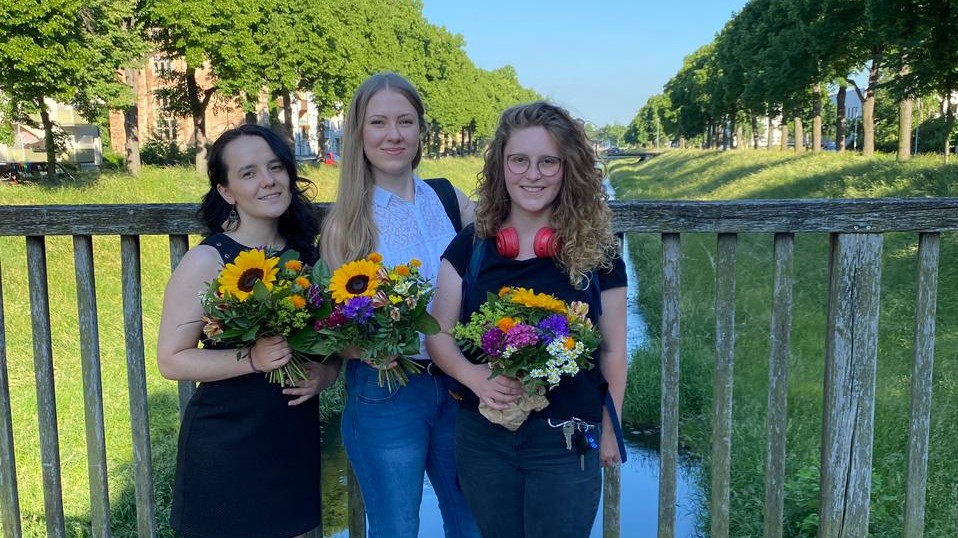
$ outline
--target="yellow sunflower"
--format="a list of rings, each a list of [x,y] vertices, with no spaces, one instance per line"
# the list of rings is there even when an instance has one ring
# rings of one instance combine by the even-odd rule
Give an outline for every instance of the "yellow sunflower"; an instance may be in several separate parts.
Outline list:
[[[379,269],[379,265],[368,260],[354,261],[343,265],[333,273],[329,286],[334,300],[343,304],[350,298],[363,295],[373,297],[379,285],[379,279],[377,275]]]
[[[550,295],[542,293],[536,293],[532,290],[524,288],[516,288],[510,298],[511,302],[531,308],[541,308],[550,311],[562,314],[566,314],[567,308],[564,302]]]
[[[259,249],[250,249],[239,253],[234,262],[226,265],[219,275],[219,292],[232,295],[242,302],[252,293],[255,282],[261,281],[268,290],[272,290],[278,271],[279,258],[275,257],[267,258],[264,251]]]

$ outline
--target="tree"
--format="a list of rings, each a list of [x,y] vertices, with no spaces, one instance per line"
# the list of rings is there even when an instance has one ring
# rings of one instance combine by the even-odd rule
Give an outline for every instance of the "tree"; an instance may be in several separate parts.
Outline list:
[[[136,34],[121,32],[122,22],[132,17],[133,3],[127,0],[64,0],[57,2],[24,2],[16,0],[0,0],[0,10],[4,15],[0,20],[0,90],[11,100],[11,110],[15,111],[9,121],[34,123],[27,115],[32,112],[39,113],[44,132],[48,168],[51,178],[56,167],[58,129],[50,115],[45,99],[72,104],[83,117],[91,122],[110,106],[116,106],[131,98],[124,84],[117,79],[116,71],[137,56],[141,49]]]

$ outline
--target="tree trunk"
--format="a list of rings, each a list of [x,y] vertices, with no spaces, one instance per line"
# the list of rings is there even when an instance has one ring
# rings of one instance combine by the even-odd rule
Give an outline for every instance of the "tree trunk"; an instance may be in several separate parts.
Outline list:
[[[814,87],[813,94],[814,94],[813,107],[813,152],[820,152],[822,149],[822,99],[821,84],[816,83]]]
[[[54,132],[54,126],[43,96],[37,98],[36,104],[38,105],[45,136],[45,147],[47,162],[47,181],[53,181],[56,177],[56,146]]]
[[[139,177],[141,166],[139,137],[138,132],[138,102],[139,70],[134,68],[128,67],[124,69],[125,82],[131,89],[133,97],[133,103],[124,110],[125,151],[126,167],[128,173],[135,177]]]
[[[283,127],[282,131],[287,144],[293,149],[295,155],[295,142],[292,105],[292,95],[290,91],[284,89],[279,92],[283,100]]]
[[[774,129],[773,124],[773,120],[770,116],[767,123],[766,144],[766,150],[769,151],[772,149],[773,141],[773,135]]]
[[[846,148],[846,112],[845,108],[846,98],[846,86],[840,85],[836,98],[836,149],[840,152],[844,152]]]
[[[255,111],[248,111],[244,113],[244,123],[254,125],[258,123],[257,115]]]
[[[320,156],[320,160],[323,160],[325,158],[327,139],[325,125],[325,118],[321,117],[318,117],[317,134],[318,148],[318,152]]]
[[[745,149],[747,146],[747,144],[743,144],[744,136],[744,127],[741,125],[737,125],[735,130],[734,147],[737,149]]]
[[[913,103],[913,99],[905,99],[900,102],[899,129],[899,134],[897,160],[901,162],[909,160],[911,156],[911,139],[912,121]]]
[[[202,174],[206,174],[207,164],[207,146],[208,140],[206,132],[205,112],[214,89],[202,90],[203,96],[200,95],[201,91],[196,80],[196,68],[187,65],[186,75],[187,94],[192,117],[194,133],[194,145],[196,153],[194,162],[196,170]]]
[[[759,144],[758,120],[756,114],[750,114],[750,123],[752,131],[752,143],[753,149],[758,149]]]
[[[684,136],[685,135],[680,135],[679,138],[679,149],[685,149],[686,147],[686,140]]]
[[[950,159],[951,147],[951,133],[954,123],[954,107],[951,103],[950,98],[946,97],[947,108],[946,119],[946,123],[944,147],[944,163],[948,164]]]
[[[788,137],[789,131],[787,122],[786,122],[783,117],[783,121],[781,125],[781,130],[780,151],[786,151],[787,149]]]
[[[875,127],[874,123],[875,89],[879,81],[879,75],[880,53],[876,51],[872,59],[871,66],[869,70],[869,85],[865,92],[865,98],[862,106],[863,112],[862,116],[863,126],[863,155],[870,156],[874,155],[875,145]]]
[[[795,131],[794,136],[795,140],[794,147],[796,153],[801,153],[805,151],[804,142],[804,131],[803,122],[801,117],[796,116],[794,119]]]

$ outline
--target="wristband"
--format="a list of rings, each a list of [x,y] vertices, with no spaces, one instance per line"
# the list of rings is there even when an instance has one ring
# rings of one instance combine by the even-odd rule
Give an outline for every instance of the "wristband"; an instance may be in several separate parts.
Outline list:
[[[258,374],[262,374],[263,372],[262,371],[257,369],[253,361],[252,356],[252,348],[249,348],[249,352],[248,350],[247,356],[252,372]]]

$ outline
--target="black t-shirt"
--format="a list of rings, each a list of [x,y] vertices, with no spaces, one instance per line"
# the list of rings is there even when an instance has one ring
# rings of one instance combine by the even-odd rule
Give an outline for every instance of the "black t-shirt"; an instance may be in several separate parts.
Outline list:
[[[518,260],[506,258],[499,254],[493,240],[485,240],[485,247],[479,247],[483,243],[473,241],[473,227],[470,226],[457,235],[447,248],[442,257],[450,262],[460,276],[464,277],[469,267],[474,248],[484,248],[481,266],[475,278],[475,285],[466,291],[462,301],[462,320],[468,320],[472,312],[477,311],[486,298],[487,292],[496,293],[503,286],[531,288],[536,292],[550,294],[566,302],[582,301],[590,304],[589,316],[597,326],[601,307],[597,291],[627,286],[626,270],[622,259],[617,257],[611,270],[598,270],[593,273],[593,281],[590,285],[599,287],[589,290],[578,290],[573,288],[566,273],[550,258],[535,258],[527,260]],[[573,416],[591,422],[601,422],[603,400],[606,387],[599,368],[599,350],[593,354],[593,369],[581,371],[574,377],[562,377],[560,384],[546,393],[550,405],[544,409],[529,416],[567,420]],[[463,398],[460,405],[476,411],[480,400],[464,385],[459,393]],[[463,352],[470,361],[477,362],[477,355]]]

